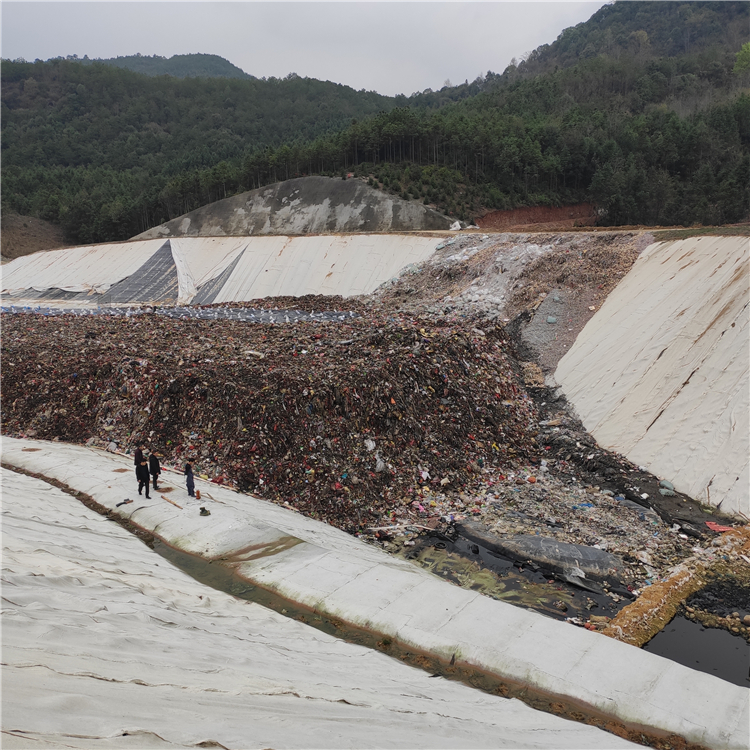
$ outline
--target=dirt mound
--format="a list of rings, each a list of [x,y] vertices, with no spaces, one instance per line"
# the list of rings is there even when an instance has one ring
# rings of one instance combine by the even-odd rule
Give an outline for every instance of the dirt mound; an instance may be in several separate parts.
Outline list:
[[[487,214],[477,220],[477,225],[481,228],[487,230],[542,231],[557,231],[575,227],[593,226],[597,219],[594,207],[590,204],[583,203],[571,206],[557,207],[526,207],[509,210],[499,210]]]
[[[66,246],[62,229],[56,225],[43,220],[10,212],[3,212],[0,235],[1,241],[1,255],[3,261],[10,260],[40,251],[61,248]]]
[[[448,229],[452,223],[450,219],[420,203],[400,199],[371,187],[362,179],[340,179],[313,176],[288,180],[212,203],[138,235],[135,239],[147,239],[163,237],[204,236],[294,235],[360,232],[398,232]]]

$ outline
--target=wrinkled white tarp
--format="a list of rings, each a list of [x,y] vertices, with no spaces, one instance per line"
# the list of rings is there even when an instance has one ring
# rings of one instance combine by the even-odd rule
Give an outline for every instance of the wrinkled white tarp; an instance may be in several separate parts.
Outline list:
[[[594,728],[536,711],[519,702],[487,695],[458,683],[437,679],[372,650],[343,642],[274,612],[201,585],[172,566],[122,528],[91,511],[69,495],[37,479],[2,470],[3,511],[2,748],[195,748],[200,742],[227,748],[623,748],[638,747]]]
[[[750,239],[741,237],[703,237],[650,245],[582,331],[571,349],[560,361],[555,376],[587,428],[602,446],[620,453],[672,483],[679,491],[728,513],[750,515]]]
[[[242,301],[274,296],[317,294],[349,296],[370,293],[381,284],[396,275],[402,267],[425,260],[432,254],[441,238],[404,235],[350,235],[346,236],[264,237],[249,238],[247,249],[218,297],[217,302]]]
[[[15,259],[2,266],[2,290],[7,291],[59,289],[72,292],[89,292],[104,293],[113,285],[129,276],[151,257],[164,243],[163,239],[133,242],[95,245],[40,252]]]
[[[168,496],[184,507],[177,508],[157,494],[148,500],[135,494],[132,459],[74,445],[2,437],[3,461],[54,478],[90,495],[107,508],[154,532],[169,544],[207,559],[230,559],[238,575],[299,604],[399,642],[406,647],[482,671],[637,726],[650,727],[660,733],[676,734],[716,750],[747,750],[750,729],[750,707],[747,690],[612,639],[452,585],[402,559],[394,557],[332,527],[270,503],[196,479],[203,501],[189,499],[179,476],[177,490]],[[197,508],[206,505],[212,515],[201,518]],[[131,496],[136,502],[117,508],[122,498]],[[602,748],[611,746],[607,735]]]
[[[169,242],[179,284],[178,302],[188,304],[202,284],[217,278],[240,256],[240,260],[215,298],[215,302],[247,301],[272,296],[299,296],[314,294],[350,296],[369,293],[394,276],[405,266],[423,261],[432,254],[441,238],[410,235],[324,235],[297,237],[278,236],[256,237],[188,237],[165,240],[143,240],[124,243],[50,251],[15,259],[3,267],[2,289],[7,292],[26,289],[106,292],[113,284],[135,273],[165,242]],[[145,294],[139,303],[147,304],[154,301]]]
[[[174,238],[169,240],[178,276],[179,290],[178,304],[189,303],[201,285],[220,275],[248,245],[247,238]]]

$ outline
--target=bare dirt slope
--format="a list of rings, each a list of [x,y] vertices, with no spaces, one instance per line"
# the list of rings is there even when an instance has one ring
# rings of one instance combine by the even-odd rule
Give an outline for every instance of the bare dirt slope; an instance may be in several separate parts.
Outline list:
[[[574,205],[557,207],[536,206],[494,211],[486,214],[476,221],[479,227],[485,230],[503,230],[528,231],[532,229],[536,231],[560,231],[575,227],[592,226],[596,223],[597,215],[593,205],[586,203]]]
[[[312,176],[289,180],[237,195],[202,207],[141,234],[133,239],[148,239],[161,237],[206,236],[295,235],[356,232],[398,232],[448,229],[453,221],[416,201],[406,201],[373,188],[361,179],[340,179]]]
[[[40,251],[60,248],[66,245],[62,229],[52,223],[36,218],[3,211],[0,234],[1,240],[1,254],[3,262],[27,255]]]

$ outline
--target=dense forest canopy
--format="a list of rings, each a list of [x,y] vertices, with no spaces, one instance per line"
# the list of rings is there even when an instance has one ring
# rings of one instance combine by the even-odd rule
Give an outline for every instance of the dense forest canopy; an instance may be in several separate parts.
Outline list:
[[[148,56],[138,54],[127,56],[119,56],[115,58],[89,60],[86,56],[79,61],[85,64],[100,63],[125,69],[151,76],[167,75],[179,78],[195,77],[216,78],[249,79],[253,77],[220,56],[211,54],[196,54],[174,55],[170,58],[163,57],[158,55]],[[74,56],[70,59],[79,59]]]
[[[499,74],[490,72],[460,86],[393,98],[290,74],[285,79],[151,77],[100,63],[71,59],[32,63],[2,62],[2,167],[4,207],[61,223],[73,242],[120,240],[214,200],[298,175],[356,173],[379,187],[425,202],[467,221],[490,209],[593,201],[605,224],[716,224],[742,221],[750,215],[750,65],[744,65],[750,17],[750,4],[742,2],[615,2]]]

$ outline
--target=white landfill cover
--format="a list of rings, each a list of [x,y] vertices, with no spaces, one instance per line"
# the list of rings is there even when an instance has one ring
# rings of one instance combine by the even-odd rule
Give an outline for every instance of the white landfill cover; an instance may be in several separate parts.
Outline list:
[[[555,376],[587,428],[602,446],[621,453],[674,485],[679,491],[731,514],[750,516],[749,484],[750,436],[749,398],[750,388],[750,239],[742,237],[703,237],[654,244],[646,250],[579,335],[569,352],[560,360]]]
[[[157,251],[164,245],[164,239],[151,240],[77,247],[40,252],[18,258],[2,266],[2,290],[7,291],[61,289],[67,291],[104,293],[113,285],[131,275]]]

